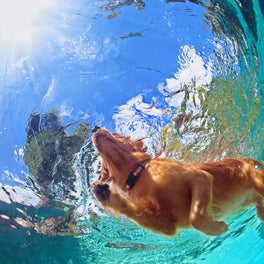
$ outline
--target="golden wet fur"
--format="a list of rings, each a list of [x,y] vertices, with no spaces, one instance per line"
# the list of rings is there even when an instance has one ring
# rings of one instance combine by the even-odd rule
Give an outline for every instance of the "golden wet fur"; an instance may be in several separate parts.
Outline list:
[[[146,151],[141,140],[133,141],[128,137],[123,137],[116,133],[111,134],[107,129],[100,128],[93,135],[93,142],[103,160],[102,176],[100,181],[94,182],[93,192],[103,206],[116,215],[122,214],[133,220],[140,225],[155,232],[167,235],[176,235],[177,228],[185,229],[194,228],[208,235],[217,236],[226,232],[228,228],[225,222],[221,221],[227,216],[241,212],[252,205],[256,205],[258,217],[264,222],[264,209],[263,205],[264,191],[264,168],[262,164],[252,159],[227,158],[221,161],[208,163],[186,163],[151,157]],[[126,190],[126,180],[130,172],[136,170],[137,164],[148,161],[132,189]]]

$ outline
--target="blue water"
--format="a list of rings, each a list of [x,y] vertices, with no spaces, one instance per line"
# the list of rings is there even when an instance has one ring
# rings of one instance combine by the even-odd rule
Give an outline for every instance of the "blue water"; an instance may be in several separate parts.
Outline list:
[[[145,230],[124,217],[116,218],[104,211],[91,192],[93,182],[99,178],[101,165],[100,160],[91,142],[91,127],[98,125],[135,139],[146,137],[144,141],[149,153],[154,155],[162,149],[168,158],[189,161],[217,160],[226,156],[249,157],[264,163],[264,103],[264,32],[263,23],[264,5],[262,0],[239,0],[183,1],[147,0],[101,1],[25,0],[22,6],[19,0],[13,0],[8,3],[0,3],[0,235],[0,262],[4,264],[23,263],[73,264],[94,263],[206,263],[210,264],[264,263],[264,225],[256,216],[255,208],[251,208],[239,215],[231,216],[225,220],[229,226],[229,231],[220,237],[209,237],[195,230],[180,231],[177,237],[169,238]]]

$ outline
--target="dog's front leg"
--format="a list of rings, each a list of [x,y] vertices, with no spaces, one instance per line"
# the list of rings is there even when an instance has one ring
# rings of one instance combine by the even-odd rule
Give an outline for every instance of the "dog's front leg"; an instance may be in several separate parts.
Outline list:
[[[126,199],[117,192],[109,189],[109,185],[98,182],[94,184],[93,191],[95,195],[102,205],[107,208],[114,213],[121,214],[133,220],[142,226],[155,232],[160,233],[171,236],[176,234],[176,224],[172,217],[169,213],[163,212],[149,207],[137,205]]]
[[[125,208],[130,208],[130,212],[134,210],[132,202],[131,204],[125,199],[116,192],[110,189],[108,184],[106,184],[99,182],[95,182],[93,187],[93,191],[96,197],[101,204],[105,207],[107,207],[115,210],[116,211],[123,211],[127,209]]]
[[[220,221],[216,221],[213,219],[212,204],[212,182],[213,180],[211,175],[207,173],[202,173],[194,179],[195,180],[191,183],[192,199],[190,213],[190,222],[194,228],[208,235],[217,236],[222,234],[228,230],[227,226],[224,222]]]

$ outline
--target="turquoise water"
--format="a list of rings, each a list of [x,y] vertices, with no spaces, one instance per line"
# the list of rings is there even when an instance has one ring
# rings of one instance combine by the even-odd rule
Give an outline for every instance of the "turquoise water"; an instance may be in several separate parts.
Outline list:
[[[195,230],[181,230],[176,238],[168,238],[145,230],[124,217],[116,218],[104,211],[91,192],[93,182],[99,178],[101,166],[100,160],[91,142],[91,127],[98,125],[136,139],[143,138],[149,153],[154,155],[162,149],[168,158],[189,161],[217,160],[226,156],[249,157],[264,163],[264,103],[264,32],[263,24],[264,2],[260,0],[163,1],[159,0],[117,1],[103,0],[97,1],[27,0],[21,5],[19,1],[11,0],[11,4],[0,3],[0,212],[0,262],[4,264],[23,263],[67,264],[100,263],[206,263],[210,264],[264,263],[264,225],[256,216],[255,208],[251,208],[239,215],[231,216],[225,220],[229,226],[229,231],[220,237],[209,237]]]

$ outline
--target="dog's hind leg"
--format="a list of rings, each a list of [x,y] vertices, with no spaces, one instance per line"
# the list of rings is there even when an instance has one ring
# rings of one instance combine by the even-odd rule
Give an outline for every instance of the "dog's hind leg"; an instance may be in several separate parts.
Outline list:
[[[228,227],[224,222],[220,221],[216,221],[213,219],[212,204],[212,177],[210,174],[202,172],[199,176],[195,177],[195,181],[191,182],[192,195],[192,199],[190,211],[190,222],[194,228],[208,235],[217,236],[222,234],[227,231]]]
[[[264,222],[264,202],[263,198],[259,197],[259,199],[257,199],[256,205],[257,215],[260,220]]]
[[[256,206],[257,214],[258,218],[262,221],[264,221],[264,207],[259,205]]]
[[[249,160],[250,163],[248,167],[247,165],[247,169],[246,173],[248,176],[248,180],[253,186],[257,193],[261,195],[264,200],[264,165],[254,160]]]

